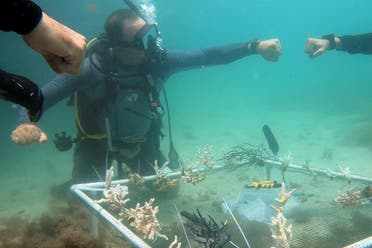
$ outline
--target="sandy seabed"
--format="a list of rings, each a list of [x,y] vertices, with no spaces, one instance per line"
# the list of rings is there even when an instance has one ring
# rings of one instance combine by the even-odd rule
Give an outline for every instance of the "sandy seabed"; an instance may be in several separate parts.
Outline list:
[[[254,118],[238,120],[226,117],[223,121],[215,122],[211,125],[207,118],[191,123],[187,121],[187,117],[176,119],[174,125],[174,141],[178,152],[184,160],[191,161],[196,160],[196,149],[211,145],[215,158],[221,158],[231,147],[245,143],[268,146],[260,129],[265,123],[270,126],[280,144],[280,157],[284,157],[291,153],[293,163],[304,164],[307,160],[311,167],[329,169],[337,171],[339,167],[348,167],[353,174],[372,178],[371,162],[372,158],[372,125],[369,118],[359,115],[330,115],[313,112],[293,112],[273,112],[269,118],[261,113],[247,112],[244,116],[254,116]],[[17,147],[10,144],[3,149],[0,197],[1,201],[0,210],[0,247],[27,247],[16,245],[35,242],[42,235],[42,243],[54,242],[59,245],[54,247],[104,247],[101,240],[97,240],[90,234],[89,217],[78,220],[73,212],[81,208],[75,208],[62,199],[57,200],[50,197],[49,188],[68,180],[71,172],[72,151],[65,153],[58,153],[51,144],[41,146],[36,144],[28,147]],[[337,235],[353,235],[343,242],[354,242],[368,235],[363,226],[372,224],[370,219],[364,217],[371,213],[364,208],[360,210],[356,208],[350,210],[340,209],[330,204],[337,193],[355,186],[360,187],[365,186],[352,182],[334,181],[324,178],[315,179],[310,176],[301,176],[288,172],[286,178],[289,184],[305,194],[311,195],[304,204],[304,211],[289,219],[293,224],[294,232],[293,247],[303,247],[305,243],[313,247],[338,247],[324,241],[327,239],[335,242]],[[198,208],[203,209],[207,206],[213,206],[208,214],[219,214],[220,201],[222,197],[229,199],[236,197],[241,188],[251,180],[261,180],[265,178],[264,169],[257,167],[241,168],[224,173],[216,172],[208,180],[197,187],[181,186],[176,201],[189,211]],[[248,235],[254,235],[255,228],[271,236],[268,227],[260,229],[260,225],[252,224],[250,229],[245,227]],[[68,245],[73,243],[74,237],[83,237],[84,233],[87,243]],[[254,240],[255,245],[270,245],[269,241]],[[282,181],[280,173],[272,173],[276,180]],[[305,236],[305,232],[318,236],[319,240],[313,240],[311,235]],[[167,150],[168,140],[164,139],[162,147]],[[44,229],[56,229],[51,233],[46,233]],[[98,246],[85,246],[91,242]],[[50,241],[44,236],[53,236]],[[323,246],[319,243],[323,237]],[[37,245],[35,247],[53,247]],[[76,232],[83,234],[75,236]],[[173,209],[166,212],[172,213]]]

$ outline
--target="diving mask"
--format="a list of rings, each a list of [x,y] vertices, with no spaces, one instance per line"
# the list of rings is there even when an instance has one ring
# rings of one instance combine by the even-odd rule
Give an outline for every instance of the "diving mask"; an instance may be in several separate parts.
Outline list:
[[[156,24],[145,24],[136,34],[132,42],[120,42],[118,45],[123,47],[134,48],[138,50],[144,50],[147,58],[150,62],[157,63],[162,62],[165,58],[166,54],[165,50],[161,46],[161,41],[160,32],[159,32]]]

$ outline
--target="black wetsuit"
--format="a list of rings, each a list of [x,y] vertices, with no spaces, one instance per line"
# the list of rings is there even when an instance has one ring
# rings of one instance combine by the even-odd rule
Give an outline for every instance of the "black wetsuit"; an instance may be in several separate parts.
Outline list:
[[[337,50],[345,51],[351,54],[361,53],[362,54],[372,54],[372,33],[365,33],[367,34],[354,35],[350,35],[340,36],[341,44],[342,47]]]
[[[70,97],[75,91],[75,106],[78,118],[77,123],[79,138],[75,146],[74,155],[74,165],[72,178],[74,182],[97,181],[97,172],[104,177],[106,164],[114,159],[124,162],[131,168],[143,175],[155,173],[149,163],[154,164],[155,159],[159,161],[159,166],[166,160],[160,151],[160,119],[152,118],[150,112],[144,108],[148,105],[139,103],[132,110],[124,111],[131,107],[114,105],[121,105],[130,104],[139,99],[146,101],[139,89],[142,87],[144,91],[150,91],[140,83],[124,86],[124,98],[116,100],[115,94],[119,94],[120,86],[108,87],[107,77],[102,73],[96,55],[85,59],[82,73],[78,76],[63,74],[59,75],[41,89],[45,98],[44,109],[48,108],[65,98]],[[168,51],[165,60],[161,63],[155,63],[139,69],[139,75],[151,75],[153,82],[153,90],[159,93],[164,83],[172,74],[181,71],[209,66],[229,63],[249,55],[248,42],[235,44],[190,51]],[[113,153],[107,153],[108,143],[106,138],[97,138],[87,135],[97,133],[105,133],[105,116],[107,108],[109,117],[112,110],[121,112],[109,120],[111,124],[112,139],[115,146],[115,139],[121,135],[127,136],[144,134],[146,140],[140,143],[141,150],[135,157],[129,158]],[[134,143],[119,142],[117,146],[126,148]],[[119,120],[120,125],[114,125],[117,118],[125,120]],[[133,83],[139,77],[133,76]],[[114,87],[114,91],[107,90]],[[132,96],[128,92],[135,92]],[[134,130],[120,130],[125,128]],[[148,100],[148,104],[154,104]],[[24,113],[21,118],[25,117]]]
[[[43,97],[39,88],[35,83],[26,78],[0,70],[0,98],[20,104],[28,109],[29,116],[31,121],[36,121],[40,118],[42,107]],[[27,0],[0,0],[0,29],[4,31],[13,31],[21,35],[29,34],[39,23],[42,17],[42,11],[40,7],[31,1]]]

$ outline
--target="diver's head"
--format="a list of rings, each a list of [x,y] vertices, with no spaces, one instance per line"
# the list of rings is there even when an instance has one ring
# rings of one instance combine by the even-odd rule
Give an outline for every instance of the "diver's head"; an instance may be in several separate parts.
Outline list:
[[[108,38],[114,49],[114,51],[118,56],[120,52],[119,59],[126,64],[138,64],[144,61],[146,59],[155,62],[159,62],[165,54],[159,43],[160,38],[156,25],[147,23],[133,11],[129,9],[120,9],[113,12],[107,19],[105,25],[105,31]]]
[[[114,45],[119,45],[127,43],[128,45],[133,42],[137,33],[146,23],[143,19],[138,16],[135,12],[129,9],[120,9],[113,12],[107,19],[105,23],[105,31],[108,37],[113,44]]]

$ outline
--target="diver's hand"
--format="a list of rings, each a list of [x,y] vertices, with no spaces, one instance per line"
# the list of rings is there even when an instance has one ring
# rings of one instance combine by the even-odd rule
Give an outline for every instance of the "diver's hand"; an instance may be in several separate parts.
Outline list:
[[[55,138],[53,141],[54,144],[56,148],[60,151],[68,151],[72,146],[74,142],[71,137],[72,136],[67,136],[65,132],[63,130],[63,132],[55,134]]]
[[[330,43],[329,41],[325,39],[309,38],[308,37],[305,48],[305,52],[312,58],[318,57],[319,56],[329,49]]]
[[[23,145],[30,144],[34,142],[45,143],[48,139],[46,135],[40,128],[35,125],[26,123],[27,124],[21,124],[13,131],[11,136],[12,140],[15,144]]]
[[[23,36],[26,43],[32,48],[43,56],[54,71],[61,73],[65,72],[73,74],[80,74],[86,43],[86,38],[80,34],[58,22],[44,13],[40,22],[32,32]]]
[[[262,41],[258,44],[257,51],[263,58],[269,61],[276,61],[278,60],[280,55],[281,55],[281,45],[279,40],[277,39],[268,39],[270,40],[266,40]]]

